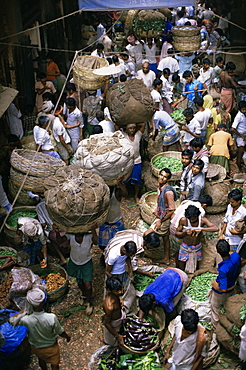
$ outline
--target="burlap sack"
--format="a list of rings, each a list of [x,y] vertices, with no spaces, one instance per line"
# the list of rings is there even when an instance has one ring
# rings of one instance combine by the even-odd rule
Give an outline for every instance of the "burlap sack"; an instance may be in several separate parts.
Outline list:
[[[114,84],[108,91],[106,99],[110,112],[113,122],[120,126],[125,126],[131,123],[140,123],[148,121],[153,115],[155,110],[153,100],[149,90],[142,81],[137,79],[127,80],[126,82]]]
[[[142,10],[138,13],[137,17],[139,21],[150,22],[163,19],[165,18],[164,14],[161,13],[161,12],[149,9],[150,10]]]
[[[241,219],[235,222],[235,229],[238,233],[239,232],[243,234],[246,233],[246,227],[245,220],[243,219]]]
[[[145,188],[146,186],[146,191],[156,191],[158,186],[158,178],[153,175],[150,163],[146,161],[143,162],[142,177],[144,182]]]
[[[228,298],[226,302],[224,307],[226,312],[227,319],[233,323],[235,323],[240,329],[244,322],[240,319],[240,310],[242,306],[246,303],[246,294],[237,294]]]
[[[239,351],[240,343],[240,337],[237,339],[228,333],[226,329],[219,323],[216,328],[216,332],[217,340],[228,350],[238,355]]]
[[[78,233],[79,232],[85,232],[91,229],[92,225],[97,223],[99,226],[105,221],[109,205],[110,193],[108,187],[100,176],[92,173],[91,171],[80,168],[78,165],[70,165],[57,171],[55,175],[45,180],[44,186],[47,190],[45,193],[45,201],[48,212],[53,222],[63,231]]]
[[[206,209],[206,213],[211,214],[215,214],[223,212],[226,210],[228,203],[228,197],[227,199],[228,194],[231,190],[231,185],[229,181],[230,180],[225,180],[222,182],[212,182],[206,181],[205,183],[204,194],[208,194],[212,197],[213,201],[213,205],[211,207],[207,207]]]
[[[88,169],[102,177],[105,181],[109,182],[118,178],[119,176],[124,177],[125,175],[129,176],[134,165],[134,152],[132,147],[124,137],[124,135],[119,131],[112,133],[106,133],[90,136],[90,138],[82,140],[79,144],[76,154],[77,164],[84,168]]]

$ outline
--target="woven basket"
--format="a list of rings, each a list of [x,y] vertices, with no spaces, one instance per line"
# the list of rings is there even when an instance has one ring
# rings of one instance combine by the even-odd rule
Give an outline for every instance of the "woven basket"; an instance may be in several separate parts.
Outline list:
[[[16,205],[21,206],[35,206],[36,204],[36,203],[35,199],[29,197],[28,193],[27,195],[27,190],[24,190],[22,189],[16,201]],[[13,201],[19,189],[19,186],[15,185],[10,178],[8,185],[9,195],[10,200]]]
[[[57,264],[53,263],[48,263],[48,264],[47,268],[42,269],[41,270],[40,265],[34,265],[29,267],[35,274],[41,277],[49,273],[47,270],[54,270],[58,272],[56,273],[60,273],[60,275],[66,279],[66,281],[63,286],[54,291],[50,293],[48,293],[48,299],[50,303],[55,302],[66,294],[68,287],[69,280],[68,279],[68,275],[65,269],[61,266]]]
[[[45,154],[36,152],[31,150],[20,149],[16,149],[12,152],[10,161],[12,167],[21,172],[25,174],[30,168],[29,175],[37,177],[48,177],[54,174],[60,168],[65,166],[64,161],[57,159]],[[35,154],[35,161],[32,160]]]
[[[225,179],[226,177],[226,170],[223,166],[215,164],[208,163],[208,170],[206,175],[206,179],[207,179],[210,181],[221,181]]]
[[[199,36],[200,34],[200,28],[195,26],[175,26],[173,27],[172,28],[172,32],[173,36],[184,37]]]
[[[175,158],[181,160],[181,152],[169,151],[167,152],[163,152],[156,155],[151,159],[151,166],[152,172],[154,176],[158,177],[159,173],[160,170],[155,167],[153,163],[155,160],[161,156],[166,157],[170,157]],[[176,172],[172,172],[171,182],[172,181],[178,181],[181,179],[182,171],[178,171]]]
[[[49,215],[52,221],[54,221],[54,222],[59,229],[60,230],[66,232],[75,234],[78,233],[84,233],[92,230],[92,229],[95,224],[99,227],[104,223],[105,223],[108,213],[108,210],[107,210],[94,220],[90,222],[88,222],[84,225],[74,226],[65,226],[61,224],[60,224],[56,221],[51,213],[49,213]]]
[[[4,226],[4,233],[8,240],[12,242],[14,246],[20,245],[22,242],[22,237],[21,235],[17,235],[17,228],[11,227],[13,226],[8,225],[8,219]],[[36,212],[36,208],[35,207],[27,206],[22,206],[20,207],[14,207],[13,211],[11,212],[11,216],[12,215],[18,212]]]
[[[127,15],[126,18],[125,23],[125,27],[127,30],[131,30],[132,28],[134,18],[136,17],[139,12],[139,10],[129,10]]]
[[[38,177],[30,176],[28,175],[23,186],[23,190],[27,190],[32,191],[35,193],[43,193],[45,189],[44,188],[43,182],[45,178],[46,177]],[[10,179],[13,184],[17,187],[19,188],[23,182],[24,178],[25,178],[25,174],[16,170],[13,168],[11,168],[10,173]]]
[[[182,37],[175,36],[173,39],[173,43],[175,50],[180,51],[187,51],[187,52],[191,51],[195,51],[199,49],[200,49],[201,42],[201,38],[200,36]]]
[[[153,213],[154,209],[155,210],[157,203],[157,193],[156,191],[154,192],[148,192],[143,195],[140,200],[140,212],[142,219],[150,225],[151,225],[155,218],[155,216]]]
[[[105,77],[103,76],[98,76],[94,74],[93,75],[93,70],[100,68],[105,67],[109,64],[108,63],[106,59],[97,57],[95,56],[79,56],[76,60],[73,67],[73,73],[74,83],[82,89],[93,90],[99,89],[103,87],[105,83]],[[91,68],[83,66],[84,63],[91,63],[89,62],[94,63],[93,62],[98,66],[95,68]]]

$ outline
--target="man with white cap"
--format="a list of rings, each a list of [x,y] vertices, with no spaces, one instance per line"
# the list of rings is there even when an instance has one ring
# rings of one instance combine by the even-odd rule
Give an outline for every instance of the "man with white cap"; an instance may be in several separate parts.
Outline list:
[[[134,196],[136,203],[139,203],[139,194],[141,182],[141,176],[142,166],[140,152],[140,141],[143,134],[145,130],[145,123],[138,124],[139,130],[137,130],[137,128],[136,124],[132,123],[126,126],[126,132],[123,132],[123,133],[125,137],[133,148],[134,152],[134,166],[131,174],[127,180],[125,182],[130,182],[135,188],[135,194]]]
[[[18,233],[22,232],[23,238],[23,250],[29,254],[30,259],[30,263],[34,264],[36,259],[37,252],[41,251],[43,255],[43,259],[40,263],[41,268],[45,268],[47,265],[47,245],[46,243],[47,239],[45,235],[41,225],[39,221],[33,218],[29,217],[18,217]]]
[[[32,351],[38,358],[40,366],[42,370],[47,370],[47,364],[51,364],[51,370],[59,370],[60,356],[60,350],[57,341],[58,335],[65,338],[69,342],[71,338],[64,330],[61,326],[55,314],[43,311],[43,305],[45,298],[45,294],[40,288],[35,288],[28,291],[26,297],[27,304],[29,304],[31,314],[29,314],[25,311],[20,312],[10,318],[10,324],[15,325],[23,325],[27,327],[29,331],[28,338]]]

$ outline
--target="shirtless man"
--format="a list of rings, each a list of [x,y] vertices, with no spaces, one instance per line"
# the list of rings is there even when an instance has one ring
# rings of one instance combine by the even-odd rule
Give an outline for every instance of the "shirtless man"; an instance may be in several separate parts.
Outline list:
[[[117,278],[113,277],[109,277],[106,282],[106,288],[107,290],[105,298],[103,302],[103,309],[105,314],[103,319],[104,325],[104,342],[109,345],[116,346],[119,344],[122,345],[124,344],[122,335],[118,334],[120,328],[123,320],[126,316],[122,310],[123,304],[121,297],[124,291],[122,284]]]
[[[205,217],[201,217],[201,213],[199,209],[194,205],[190,205],[185,211],[185,217],[182,217],[179,222],[179,225],[176,231],[175,236],[184,239],[180,247],[178,259],[178,268],[189,273],[193,273],[196,269],[199,269],[199,263],[202,259],[202,255],[201,234],[202,231],[215,232],[219,230],[217,226],[212,223]]]
[[[235,108],[236,104],[233,94],[233,88],[245,88],[245,86],[240,85],[234,81],[233,76],[235,75],[236,65],[232,62],[227,62],[225,70],[220,73],[221,98],[221,102],[225,103],[226,108],[226,112],[230,113],[234,108]]]

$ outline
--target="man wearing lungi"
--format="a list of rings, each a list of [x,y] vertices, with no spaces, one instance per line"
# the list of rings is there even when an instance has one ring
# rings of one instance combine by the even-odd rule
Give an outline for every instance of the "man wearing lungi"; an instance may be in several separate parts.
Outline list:
[[[153,118],[154,120],[154,126],[153,139],[154,141],[158,133],[159,126],[164,130],[163,145],[163,152],[164,152],[168,151],[168,147],[173,144],[177,142],[178,151],[182,152],[182,149],[179,141],[181,137],[180,131],[178,125],[167,112],[163,111],[156,111]]]

